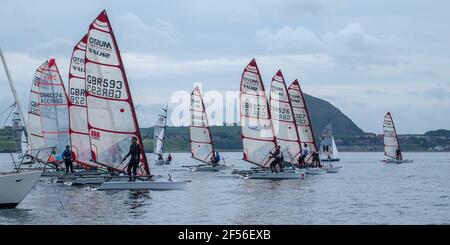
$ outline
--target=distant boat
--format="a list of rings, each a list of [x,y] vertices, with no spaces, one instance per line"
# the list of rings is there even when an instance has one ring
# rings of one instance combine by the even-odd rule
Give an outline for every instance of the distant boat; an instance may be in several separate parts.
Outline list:
[[[187,166],[191,169],[197,171],[217,171],[222,170],[229,167],[224,164],[220,164],[220,162],[214,163],[212,161],[215,157],[214,145],[213,144],[211,132],[208,121],[204,104],[201,93],[197,85],[191,94],[190,115],[190,125],[189,129],[190,137],[191,157],[202,163],[199,165]]]
[[[155,159],[155,164],[158,165],[170,164],[170,161],[162,159],[163,157],[164,149],[165,133],[167,125],[167,119],[168,105],[166,104],[161,107],[161,112],[158,116],[157,122],[156,123],[154,127],[153,139]]]
[[[383,127],[384,141],[384,147],[385,155],[389,157],[388,159],[383,160],[383,162],[388,163],[398,163],[396,164],[405,163],[409,163],[413,162],[413,160],[405,159],[403,157],[398,140],[398,136],[397,135],[395,126],[391,115],[389,111],[385,116],[384,119]]]
[[[251,171],[248,178],[253,179],[297,179],[302,178],[302,173],[294,168],[284,170],[284,172],[271,172],[268,168],[271,161],[269,152],[274,151],[277,146],[277,140],[273,129],[271,113],[266,96],[264,87],[260,73],[255,58],[246,67],[242,75],[240,89],[240,110],[241,134],[243,149],[243,160],[260,167]]]
[[[335,161],[339,161],[340,159],[338,151],[335,142],[332,132],[332,126],[330,123],[326,125],[325,126],[321,137],[320,150],[321,161],[328,161],[330,162]]]
[[[120,178],[108,178],[99,186],[99,190],[144,189],[178,189],[186,187],[186,182],[176,182],[170,176],[168,181],[153,180],[144,150],[134,106],[121,56],[106,11],[102,11],[89,27],[85,59],[86,97],[87,117],[92,161],[107,168],[112,172],[124,174],[127,164],[123,163],[122,159],[128,153],[132,137],[137,138],[141,153],[136,182],[129,182]]]

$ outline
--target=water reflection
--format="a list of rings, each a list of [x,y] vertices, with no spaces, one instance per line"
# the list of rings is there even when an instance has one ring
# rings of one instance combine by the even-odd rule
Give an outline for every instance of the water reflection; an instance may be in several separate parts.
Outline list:
[[[144,207],[146,207],[151,203],[147,200],[151,200],[150,192],[147,190],[133,190],[128,192],[128,198],[124,200],[124,204],[128,207],[128,213],[132,214],[134,218],[135,217],[138,217],[143,214],[147,213],[148,210]]]
[[[21,209],[20,206],[18,208],[12,209],[0,209],[0,224],[6,224],[4,223],[15,224],[22,224],[31,223],[36,217],[36,216],[31,209]]]

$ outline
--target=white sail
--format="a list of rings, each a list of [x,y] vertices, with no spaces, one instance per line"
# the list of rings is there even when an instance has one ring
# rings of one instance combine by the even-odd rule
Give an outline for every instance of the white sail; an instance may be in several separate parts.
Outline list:
[[[270,104],[270,108],[275,135],[277,142],[278,147],[279,145],[283,155],[284,161],[293,163],[298,160],[298,158],[301,152],[301,148],[298,134],[293,110],[286,85],[281,70],[279,70],[273,78],[271,83]]]
[[[191,154],[193,158],[206,163],[210,163],[210,159],[214,154],[214,150],[211,133],[209,126],[208,120],[206,115],[205,108],[201,94],[201,93],[198,87],[195,87],[191,94],[190,115],[190,138]]]
[[[268,153],[276,148],[276,141],[272,124],[271,115],[268,104],[263,83],[255,59],[253,59],[245,68],[242,75],[240,89],[240,112],[241,134],[243,149],[243,160],[260,166],[267,167],[270,161]]]
[[[48,147],[56,147],[57,154],[61,154],[69,143],[69,133],[68,110],[68,100],[62,79],[61,79],[58,68],[54,59],[50,59],[47,64],[42,70],[39,82],[39,109],[41,117],[42,131],[45,141],[45,145]]]
[[[339,155],[336,144],[335,143],[334,137],[332,137],[332,158],[335,159],[339,159]]]
[[[121,165],[123,157],[128,153],[132,137],[136,137],[141,150],[139,174],[150,175],[147,159],[144,152],[138,123],[129,87],[123,64],[114,34],[110,23],[107,16],[106,11],[102,11],[89,27],[85,61],[86,93],[86,103],[88,115],[88,126],[91,144],[91,153],[92,159],[100,164],[105,165],[118,171],[122,171],[126,166],[126,164]]]
[[[88,127],[85,88],[86,87],[85,76],[85,59],[87,35],[85,35],[74,47],[70,64],[69,73],[69,120],[70,136],[71,148],[74,153],[76,162],[82,165],[94,166],[96,165],[90,162],[91,154],[89,134]]]
[[[333,141],[332,134],[332,125],[329,123],[325,125],[325,126],[321,136],[320,149],[320,154],[323,160],[324,159],[333,158],[333,152],[332,139]]]
[[[402,159],[402,155],[401,153],[397,135],[393,120],[391,115],[389,111],[385,116],[384,119],[383,127],[384,139],[384,147],[385,155],[393,158],[397,158],[396,153],[399,149],[400,153],[398,161]]]
[[[154,134],[153,138],[154,146],[154,154],[158,155],[162,155],[163,153],[164,144],[165,132],[167,124],[167,113],[168,107],[166,103],[161,109],[161,114],[158,115],[158,118],[156,123],[154,127]]]
[[[34,78],[32,84],[30,92],[30,96],[28,110],[28,118],[27,122],[28,126],[27,128],[28,130],[27,135],[28,133],[28,148],[29,150],[33,149],[37,149],[46,147],[43,133],[42,128],[41,115],[39,105],[39,87],[42,71],[46,67],[48,66],[48,61],[46,61],[36,70]]]
[[[312,159],[311,154],[317,150],[316,144],[308,111],[307,106],[304,99],[304,96],[302,92],[297,79],[288,87],[289,94],[294,112],[295,117],[299,136],[302,147],[303,148],[306,143],[310,150],[309,155],[305,158],[307,163],[311,163]]]

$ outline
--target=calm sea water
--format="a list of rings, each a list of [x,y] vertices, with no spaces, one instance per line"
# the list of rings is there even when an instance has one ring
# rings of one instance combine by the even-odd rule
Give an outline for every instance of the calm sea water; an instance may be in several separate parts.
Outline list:
[[[170,171],[173,177],[179,180],[191,179],[186,190],[158,192],[146,191],[93,191],[86,187],[66,186],[62,184],[50,184],[43,181],[38,183],[18,208],[10,210],[0,210],[0,224],[444,224],[450,224],[450,153],[406,153],[408,157],[414,159],[414,164],[383,164],[378,161],[383,158],[383,153],[342,153],[340,165],[344,166],[339,173],[314,176],[308,176],[303,180],[287,180],[279,181],[238,179],[229,174],[232,169],[222,172],[211,173],[180,171],[180,165],[195,164],[188,154],[174,154],[174,163],[170,166],[152,166],[153,173],[165,175]],[[234,168],[249,168],[250,165],[240,160],[242,153],[223,153],[228,164],[232,164]],[[11,168],[8,154],[0,154],[0,169]]]

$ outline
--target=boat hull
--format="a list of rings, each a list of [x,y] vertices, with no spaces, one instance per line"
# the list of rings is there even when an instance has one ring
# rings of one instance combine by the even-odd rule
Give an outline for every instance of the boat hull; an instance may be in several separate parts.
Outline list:
[[[172,162],[169,161],[163,160],[155,160],[155,165],[168,165]]]
[[[115,181],[107,181],[103,183],[99,186],[97,190],[162,190],[183,190],[187,187],[187,182],[169,181],[133,181],[135,182],[127,181],[119,181],[113,180]]]
[[[324,158],[326,159],[321,159],[321,162],[335,162],[340,161],[340,158],[330,158],[332,159]]]
[[[31,190],[41,175],[43,171],[22,171],[24,172],[4,173],[0,174],[0,208],[13,208],[17,206],[26,196]]]
[[[195,167],[189,168],[197,171],[209,171],[214,172],[227,169],[230,167],[226,165],[219,165],[215,166],[209,165],[200,165]]]
[[[413,161],[414,160],[406,159],[400,160],[389,158],[390,159],[383,160],[383,162],[388,163],[402,164],[403,163],[412,163]]]
[[[268,170],[269,171],[259,171],[255,172],[250,175],[249,179],[269,179],[273,180],[292,179],[300,179],[304,178],[305,173],[297,170],[293,171],[274,172],[272,172]]]

